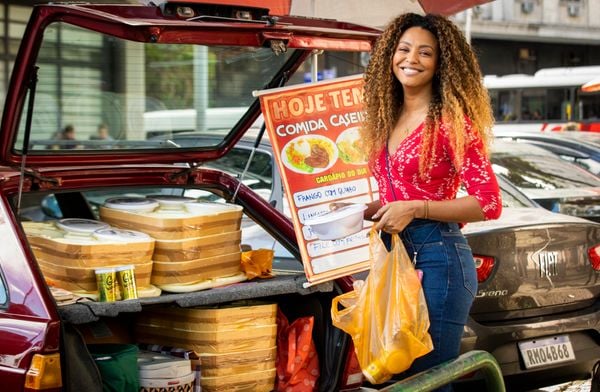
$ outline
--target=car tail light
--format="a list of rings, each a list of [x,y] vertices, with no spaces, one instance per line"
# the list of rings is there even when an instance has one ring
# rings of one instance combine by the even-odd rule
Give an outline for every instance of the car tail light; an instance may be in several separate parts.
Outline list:
[[[47,390],[56,389],[62,387],[62,381],[60,361],[60,354],[58,353],[44,355],[36,354],[33,356],[31,365],[26,374],[25,385],[25,390]]]
[[[489,278],[490,275],[493,270],[495,264],[495,260],[493,257],[487,256],[474,255],[475,265],[476,265],[477,277],[479,284]]]
[[[588,249],[588,257],[593,269],[597,271],[600,271],[600,244],[595,246]]]

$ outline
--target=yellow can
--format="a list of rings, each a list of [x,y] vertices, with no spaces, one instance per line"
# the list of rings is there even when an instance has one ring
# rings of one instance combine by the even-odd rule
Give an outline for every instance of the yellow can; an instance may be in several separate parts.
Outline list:
[[[116,268],[116,272],[121,289],[121,295],[124,300],[130,299],[134,299],[138,298],[137,291],[134,269],[135,265],[124,265]]]
[[[95,270],[98,289],[98,302],[112,302],[116,301],[116,272],[114,268],[104,268],[100,269]]]

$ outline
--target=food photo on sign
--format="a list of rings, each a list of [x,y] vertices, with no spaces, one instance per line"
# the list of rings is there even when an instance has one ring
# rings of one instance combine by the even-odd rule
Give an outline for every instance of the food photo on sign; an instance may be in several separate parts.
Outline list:
[[[260,99],[266,127],[284,183],[286,196],[291,209],[293,223],[309,285],[366,270],[369,266],[368,234],[371,223],[362,219],[366,204],[377,198],[377,184],[372,178],[367,163],[367,158],[362,151],[359,127],[363,119],[362,106],[363,75],[356,75],[336,79],[254,92]],[[351,203],[349,207],[332,211],[328,207],[335,202]]]

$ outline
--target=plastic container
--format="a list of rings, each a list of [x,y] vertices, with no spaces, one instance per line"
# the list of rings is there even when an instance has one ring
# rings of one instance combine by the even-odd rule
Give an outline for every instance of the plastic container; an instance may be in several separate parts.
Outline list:
[[[192,371],[191,368],[191,361],[188,359],[175,357],[170,355],[162,354],[149,351],[139,351],[137,362],[138,366],[140,379],[175,379],[189,376]]]
[[[192,372],[187,375],[180,377],[168,379],[156,379],[140,378],[140,392],[191,392],[194,390],[194,386],[196,375]]]
[[[363,229],[364,216],[364,212],[368,207],[363,204],[354,204],[345,206],[318,216],[305,220],[304,222],[320,240],[334,240],[346,237],[357,233]]]
[[[94,220],[87,219],[73,218],[67,218],[59,220],[55,222],[56,227],[62,230],[67,233],[72,234],[77,234],[87,236],[92,235],[96,231],[102,229],[106,229],[110,227],[110,225],[106,223]]]

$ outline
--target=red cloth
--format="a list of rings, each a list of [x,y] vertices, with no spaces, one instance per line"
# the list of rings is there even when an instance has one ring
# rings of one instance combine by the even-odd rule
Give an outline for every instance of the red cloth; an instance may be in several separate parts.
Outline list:
[[[297,318],[290,326],[285,315],[278,309],[277,321],[278,325],[277,344],[277,353],[276,366],[277,370],[276,391],[285,392],[311,392],[315,390],[320,373],[319,370],[319,362],[317,353],[312,336],[314,320],[313,316]]]
[[[450,146],[446,128],[442,125],[440,135],[434,148],[436,158],[433,163],[433,168],[425,180],[419,176],[419,158],[423,123],[401,142],[396,151],[389,155],[391,183],[394,188],[393,194],[390,187],[390,176],[387,169],[385,147],[371,166],[373,174],[377,180],[380,192],[379,196],[382,206],[394,200],[394,193],[397,200],[447,200],[454,199],[462,182],[469,195],[475,196],[481,206],[486,219],[497,219],[500,215],[502,208],[502,203],[498,184],[488,157],[483,152],[483,144],[481,139],[472,129],[467,121],[467,133],[470,139],[465,148],[465,154],[462,167],[455,168],[453,162],[453,152]]]

